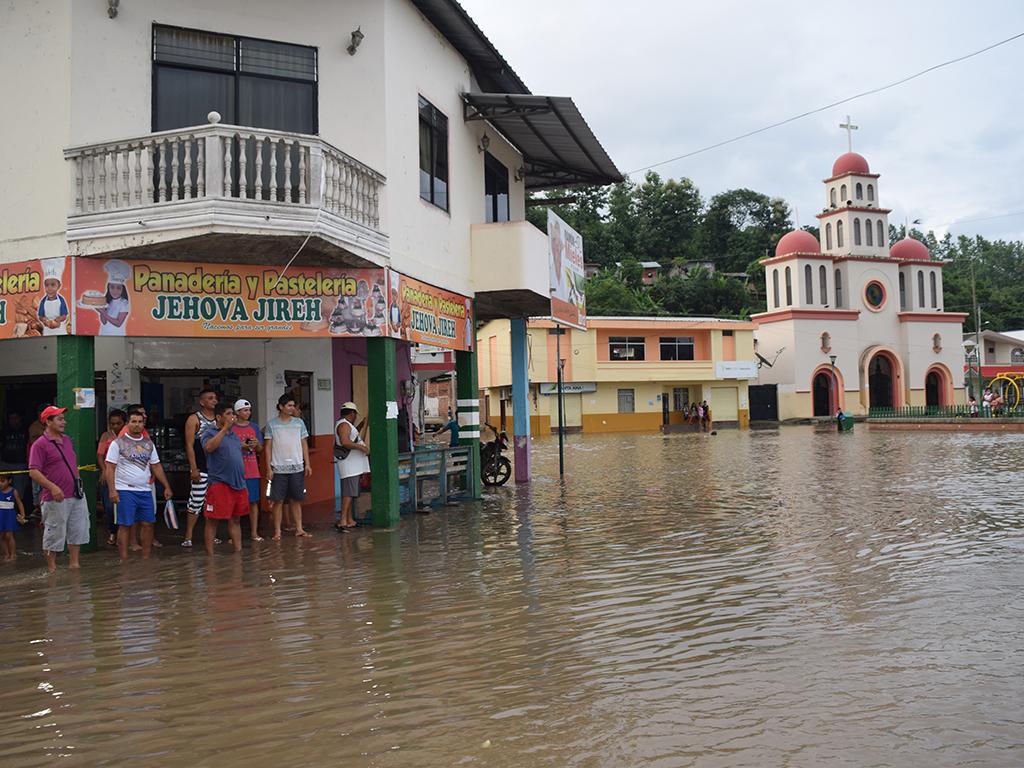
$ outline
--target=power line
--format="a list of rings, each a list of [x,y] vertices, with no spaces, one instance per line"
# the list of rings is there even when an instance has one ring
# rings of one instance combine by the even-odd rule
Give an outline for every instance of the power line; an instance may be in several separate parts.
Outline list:
[[[986,217],[953,221],[937,225],[928,225],[932,228],[938,228],[949,227],[969,223],[981,222],[1010,217],[1024,215],[1024,210],[1007,213]]]
[[[942,62],[895,81],[833,102],[774,123],[704,147],[678,156],[627,172],[627,176],[700,154],[741,140],[836,107],[866,96],[872,95],[906,83],[934,71],[971,58],[1023,37],[1024,31],[965,55]]]

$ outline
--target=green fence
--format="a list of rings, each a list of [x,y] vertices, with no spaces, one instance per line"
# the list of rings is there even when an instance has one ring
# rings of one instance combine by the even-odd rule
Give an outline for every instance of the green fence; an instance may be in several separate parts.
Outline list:
[[[921,419],[994,418],[1008,418],[1024,420],[1024,409],[1011,410],[1007,408],[1000,409],[1000,412],[995,412],[985,404],[978,406],[961,405],[943,406],[907,406],[899,408],[881,407],[873,407],[869,409],[868,417],[872,419]]]

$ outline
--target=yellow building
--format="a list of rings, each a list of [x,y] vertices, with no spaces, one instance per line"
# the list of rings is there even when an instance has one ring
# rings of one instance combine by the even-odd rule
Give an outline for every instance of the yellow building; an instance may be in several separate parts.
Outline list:
[[[557,426],[557,366],[559,342],[563,364],[564,424],[571,431],[600,432],[654,430],[683,423],[683,408],[705,400],[710,405],[715,426],[747,426],[749,419],[748,383],[757,379],[752,323],[708,318],[649,318],[589,317],[587,331],[556,327],[552,320],[532,320],[528,323],[531,434],[544,436]],[[481,408],[485,422],[512,427],[510,321],[494,319],[477,330]]]

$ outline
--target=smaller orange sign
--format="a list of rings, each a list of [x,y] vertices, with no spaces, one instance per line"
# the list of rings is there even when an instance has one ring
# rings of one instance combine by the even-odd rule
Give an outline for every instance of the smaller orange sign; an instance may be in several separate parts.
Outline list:
[[[0,338],[29,338],[33,337],[67,335],[71,332],[73,312],[70,301],[71,275],[69,260],[63,256],[50,259],[8,263],[0,266]]]
[[[389,270],[389,319],[391,336],[405,341],[464,351],[471,351],[474,337],[473,324],[472,299],[405,276]]]

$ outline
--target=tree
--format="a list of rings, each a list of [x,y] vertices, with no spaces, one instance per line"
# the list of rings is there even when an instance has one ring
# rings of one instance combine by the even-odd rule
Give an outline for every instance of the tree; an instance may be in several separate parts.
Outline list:
[[[651,294],[643,288],[633,290],[625,284],[616,271],[610,270],[600,273],[586,282],[586,292],[587,314],[593,316],[621,316],[656,315],[664,313]]]
[[[704,258],[714,261],[719,270],[727,272],[745,272],[751,264],[772,253],[777,242],[791,227],[788,207],[782,199],[769,197],[748,189],[737,189],[715,195],[709,203],[702,226],[700,244]]]

